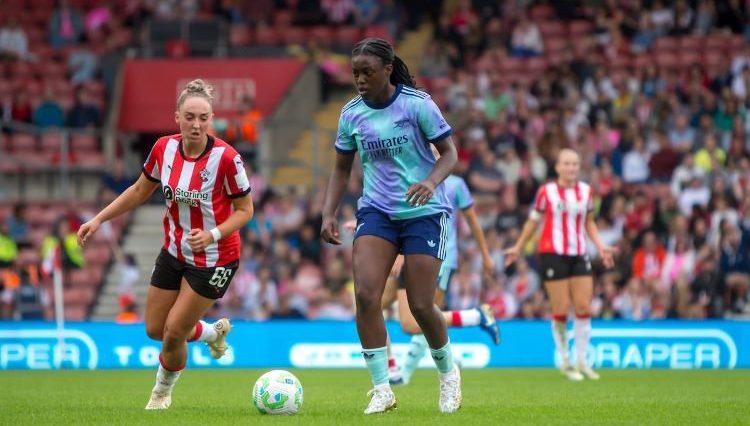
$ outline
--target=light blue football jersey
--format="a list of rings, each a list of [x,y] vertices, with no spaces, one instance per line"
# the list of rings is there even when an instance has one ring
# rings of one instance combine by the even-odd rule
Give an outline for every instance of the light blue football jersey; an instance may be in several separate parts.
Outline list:
[[[424,180],[431,172],[436,162],[430,144],[441,140],[450,135],[452,130],[433,101],[427,93],[399,84],[389,103],[378,105],[372,104],[357,96],[342,107],[335,146],[337,152],[350,153],[358,151],[364,171],[364,185],[363,194],[359,201],[359,208],[370,207],[380,210],[394,220],[407,219],[445,212],[451,213],[451,208],[442,185],[438,186],[431,200],[424,206],[412,207],[407,203],[405,195],[409,187]]]
[[[446,256],[443,262],[441,271],[448,269],[458,269],[458,217],[460,212],[474,205],[474,201],[468,187],[462,178],[454,175],[449,175],[442,185],[452,209],[452,214],[448,224],[446,247]]]

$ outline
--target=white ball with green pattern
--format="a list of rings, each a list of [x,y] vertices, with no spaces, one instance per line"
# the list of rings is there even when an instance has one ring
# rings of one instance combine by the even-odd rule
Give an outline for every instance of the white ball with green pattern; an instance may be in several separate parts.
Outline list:
[[[290,372],[283,370],[272,370],[262,375],[256,382],[253,389],[253,404],[262,414],[285,414],[289,415],[296,414],[302,406],[303,400],[303,389],[299,380]]]

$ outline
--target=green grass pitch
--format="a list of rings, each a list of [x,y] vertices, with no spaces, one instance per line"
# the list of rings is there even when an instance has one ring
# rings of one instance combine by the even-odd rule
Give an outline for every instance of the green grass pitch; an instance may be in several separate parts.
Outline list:
[[[750,425],[750,370],[724,371],[624,371],[602,370],[602,381],[577,383],[567,382],[557,371],[526,369],[463,370],[463,407],[453,415],[440,415],[437,406],[437,377],[435,371],[421,370],[417,372],[411,385],[395,387],[399,409],[386,414],[366,417],[361,413],[366,405],[369,379],[365,370],[290,370],[300,378],[304,389],[304,404],[299,415],[288,417],[264,416],[256,411],[249,400],[254,381],[265,371],[257,370],[194,370],[185,371],[175,389],[170,410],[155,412],[144,410],[154,379],[154,370],[94,371],[0,372],[0,425],[120,424],[124,425],[159,424],[189,425],[282,424],[320,425],[391,424],[426,425],[459,424],[464,425],[495,424],[563,425],[596,424]]]

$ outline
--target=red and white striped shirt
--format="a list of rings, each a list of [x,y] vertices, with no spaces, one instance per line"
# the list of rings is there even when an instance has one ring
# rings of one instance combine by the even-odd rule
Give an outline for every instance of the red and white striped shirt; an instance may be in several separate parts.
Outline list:
[[[587,214],[593,210],[593,202],[591,186],[583,182],[577,182],[574,187],[564,187],[555,182],[550,182],[545,184],[538,190],[532,212],[532,218],[543,218],[543,226],[537,252],[571,256],[581,256],[586,254],[586,234],[585,227]]]
[[[148,179],[160,183],[166,200],[167,210],[163,221],[164,227],[164,248],[180,261],[198,267],[212,267],[225,265],[240,259],[240,239],[238,230],[224,237],[217,243],[210,244],[203,252],[195,253],[191,250],[186,238],[188,232],[193,228],[209,230],[224,222],[232,213],[232,198],[240,197],[250,192],[250,187],[241,156],[232,147],[222,140],[209,136],[207,147],[203,153],[196,158],[185,157],[180,141],[182,137],[178,134],[159,138],[153,147],[143,167],[143,172]]]

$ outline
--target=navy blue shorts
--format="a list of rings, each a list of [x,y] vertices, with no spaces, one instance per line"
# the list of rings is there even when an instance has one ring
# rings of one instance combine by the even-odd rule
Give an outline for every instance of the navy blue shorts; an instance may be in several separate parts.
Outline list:
[[[355,232],[355,238],[366,235],[376,236],[386,240],[399,248],[400,253],[407,255],[421,254],[432,256],[440,260],[444,260],[446,253],[446,243],[449,217],[448,213],[441,213],[409,219],[399,220],[393,220],[386,214],[376,209],[369,207],[363,207],[357,213],[357,226]]]

